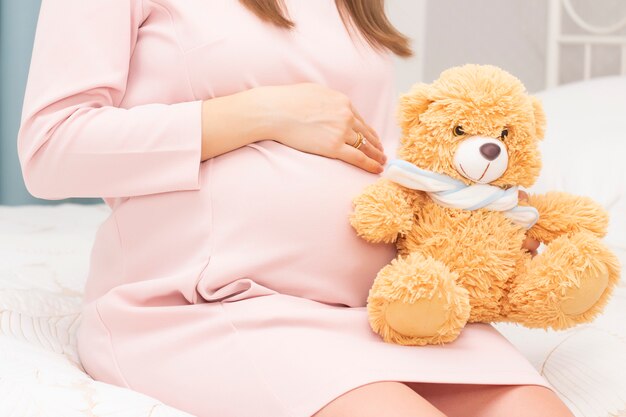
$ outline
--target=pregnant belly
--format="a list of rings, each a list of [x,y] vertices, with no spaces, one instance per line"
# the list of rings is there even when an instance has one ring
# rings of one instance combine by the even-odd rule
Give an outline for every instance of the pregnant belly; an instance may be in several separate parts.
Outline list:
[[[393,245],[368,243],[357,236],[348,219],[352,206],[350,201],[368,185],[379,177],[339,160],[301,152],[272,141],[261,141],[214,158],[203,165],[203,192],[209,196],[211,211],[210,261],[198,284],[201,294],[209,295],[238,280],[243,280],[270,290],[324,302],[358,306],[365,305],[369,289],[377,272],[396,255]]]

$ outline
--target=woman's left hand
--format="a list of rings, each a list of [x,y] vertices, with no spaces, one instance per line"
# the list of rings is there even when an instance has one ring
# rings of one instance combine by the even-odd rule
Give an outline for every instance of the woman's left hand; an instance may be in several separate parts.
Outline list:
[[[533,258],[538,252],[537,250],[540,245],[540,242],[533,238],[529,237],[528,238],[528,234],[522,245],[522,248],[530,253]],[[518,195],[519,200],[528,201],[528,195],[525,191],[519,190]]]

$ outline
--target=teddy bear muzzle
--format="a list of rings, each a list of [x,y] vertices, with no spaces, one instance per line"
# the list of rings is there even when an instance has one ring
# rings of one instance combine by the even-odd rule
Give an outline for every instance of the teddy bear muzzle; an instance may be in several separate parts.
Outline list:
[[[479,136],[472,136],[463,140],[457,147],[454,157],[454,164],[455,168],[462,176],[471,180],[477,183],[487,184],[501,177],[507,169],[508,163],[508,154],[506,146],[503,142],[495,138]]]

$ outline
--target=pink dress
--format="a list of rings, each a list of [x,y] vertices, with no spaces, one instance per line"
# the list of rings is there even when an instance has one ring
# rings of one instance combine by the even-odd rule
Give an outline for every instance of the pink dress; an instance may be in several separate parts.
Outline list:
[[[407,347],[384,343],[368,326],[365,305],[368,291],[378,270],[396,256],[393,245],[367,243],[356,235],[348,221],[352,198],[378,176],[341,161],[298,151],[268,138],[200,163],[202,100],[235,93],[255,86],[315,82],[343,91],[382,138],[388,158],[394,156],[399,133],[394,119],[395,103],[392,56],[375,52],[364,41],[352,43],[332,0],[288,0],[287,8],[297,27],[291,32],[263,23],[235,0],[111,0],[104,2],[77,0],[44,0],[40,13],[18,140],[20,161],[28,190],[39,198],[102,197],[113,211],[99,228],[91,254],[82,321],[78,333],[79,354],[86,371],[95,379],[144,393],[200,417],[308,417],[345,391],[370,382],[385,380],[422,382],[549,385],[524,357],[489,324],[469,325],[457,341],[442,347]]]

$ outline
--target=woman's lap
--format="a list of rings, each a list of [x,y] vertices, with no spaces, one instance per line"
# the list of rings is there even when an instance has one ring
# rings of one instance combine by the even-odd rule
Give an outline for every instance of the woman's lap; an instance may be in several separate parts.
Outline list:
[[[382,343],[367,325],[365,309],[341,308],[281,294],[267,295],[233,302],[188,304],[182,297],[156,298],[154,283],[142,282],[115,289],[94,303],[86,305],[78,338],[80,354],[86,369],[95,378],[141,392],[196,415],[248,415],[251,410],[257,415],[311,416],[345,394],[356,391],[343,399],[362,393],[361,387],[372,384],[376,392],[381,381],[409,381],[413,380],[483,384],[532,384],[540,380],[539,374],[509,345],[489,325],[470,326],[456,344],[443,348],[416,349]],[[426,411],[439,412],[406,385],[390,382],[392,393],[365,396],[364,400],[348,403],[349,407],[370,410],[377,406],[398,416],[416,414],[410,409],[402,411],[402,401],[421,410],[422,417]],[[474,359],[470,364],[464,359],[470,354]],[[351,416],[367,415],[359,412]]]
[[[311,417],[375,417],[387,415],[397,417],[445,417],[445,415],[422,397],[418,395],[405,384],[391,381],[383,381],[363,385],[347,392],[336,398],[330,402]]]
[[[497,385],[405,383],[417,393],[450,417],[499,417],[504,415],[508,417],[527,416],[573,417],[572,413],[554,392],[547,387],[535,385]]]
[[[327,404],[312,417],[366,417],[384,415],[393,415],[397,417],[499,417],[505,415],[509,417],[533,415],[534,416],[571,417],[572,414],[554,392],[546,387],[534,385],[498,385],[411,383],[390,381],[383,381],[360,386],[343,394]]]

